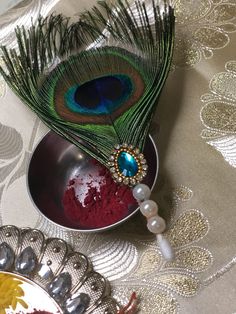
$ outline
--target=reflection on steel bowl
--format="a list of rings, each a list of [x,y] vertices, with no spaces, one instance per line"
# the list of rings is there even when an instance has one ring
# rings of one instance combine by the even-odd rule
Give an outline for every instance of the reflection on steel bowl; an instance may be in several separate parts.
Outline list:
[[[29,193],[33,202],[40,213],[52,222],[64,228],[84,232],[92,232],[103,231],[112,228],[125,221],[135,214],[138,210],[138,205],[131,204],[127,204],[127,211],[125,215],[119,217],[115,223],[109,223],[102,226],[85,225],[77,221],[66,215],[63,204],[63,197],[68,189],[68,185],[75,184],[75,178],[83,178],[83,183],[80,179],[79,192],[77,187],[76,195],[82,203],[88,193],[88,184],[101,182],[101,178],[99,178],[99,166],[93,159],[78,148],[50,130],[40,142],[36,148],[29,163],[27,180]],[[149,166],[146,176],[142,182],[153,188],[156,180],[158,169],[158,156],[155,144],[149,135],[144,150],[144,154]]]

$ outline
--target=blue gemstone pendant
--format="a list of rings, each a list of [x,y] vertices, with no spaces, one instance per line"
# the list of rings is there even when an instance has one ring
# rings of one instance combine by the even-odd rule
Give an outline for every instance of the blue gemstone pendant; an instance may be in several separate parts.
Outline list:
[[[124,151],[123,151],[121,152],[120,152],[117,159],[118,167],[121,173],[126,177],[132,177],[136,175],[138,171],[138,163],[134,157],[129,153]]]
[[[142,179],[146,176],[148,167],[145,160],[144,156],[139,149],[125,143],[121,145],[116,145],[110,157],[109,166],[110,166],[110,170],[115,181],[119,183],[123,183],[130,186],[133,186],[142,181]]]

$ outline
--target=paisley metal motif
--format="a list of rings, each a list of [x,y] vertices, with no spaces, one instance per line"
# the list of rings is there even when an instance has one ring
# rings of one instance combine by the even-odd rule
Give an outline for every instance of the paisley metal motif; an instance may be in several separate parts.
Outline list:
[[[37,259],[35,254],[32,248],[29,246],[23,250],[17,258],[16,260],[15,267],[16,271],[22,274],[24,274],[26,275],[32,272],[35,268],[37,264]]]
[[[14,260],[14,253],[10,246],[7,243],[3,242],[0,246],[0,270],[7,270],[11,268],[13,264]]]

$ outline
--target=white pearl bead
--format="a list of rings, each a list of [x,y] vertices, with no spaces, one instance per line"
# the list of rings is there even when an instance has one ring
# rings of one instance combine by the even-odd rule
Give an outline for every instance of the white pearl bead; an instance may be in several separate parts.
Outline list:
[[[159,216],[155,215],[157,216],[155,216],[148,218],[147,224],[147,228],[153,233],[157,234],[161,233],[165,230],[166,226],[165,220]]]
[[[151,191],[149,187],[147,185],[143,184],[139,184],[135,186],[133,190],[133,194],[134,198],[138,201],[143,201],[149,199],[150,195],[151,195]]]
[[[168,239],[166,239],[163,235],[159,234],[157,235],[157,239],[159,246],[159,247],[164,259],[168,261],[173,261],[175,257],[175,254],[173,249]]]
[[[156,215],[158,211],[158,207],[157,203],[151,200],[147,200],[143,202],[142,202],[140,206],[140,210],[143,215],[148,218],[149,218]]]

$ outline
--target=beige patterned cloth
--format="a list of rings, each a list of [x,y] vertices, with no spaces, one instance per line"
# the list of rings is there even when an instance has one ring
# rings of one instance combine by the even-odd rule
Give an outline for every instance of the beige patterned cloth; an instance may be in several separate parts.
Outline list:
[[[139,215],[115,230],[101,234],[86,234],[66,232],[48,222],[37,213],[28,196],[26,185],[27,164],[34,148],[47,130],[39,121],[17,98],[6,86],[0,77],[0,214],[1,224],[12,224],[39,228],[48,235],[61,237],[90,257],[96,270],[105,276],[110,280],[115,297],[122,303],[126,302],[132,291],[136,291],[140,298],[140,313],[146,314],[181,313],[188,314],[223,313],[232,314],[236,312],[236,199],[235,193],[236,175],[236,6],[235,0],[174,0],[173,4],[176,10],[176,41],[173,66],[161,97],[152,130],[158,148],[160,160],[160,170],[153,198],[159,202],[162,215],[168,220],[168,229],[166,233],[176,251],[176,260],[168,264],[162,259],[154,238],[147,232],[144,221]],[[45,15],[54,10],[69,15],[75,15],[85,7],[91,5],[92,1],[60,0],[27,0],[0,17],[0,43],[14,46],[13,26],[19,24],[29,25],[31,15],[35,21],[39,14]]]

